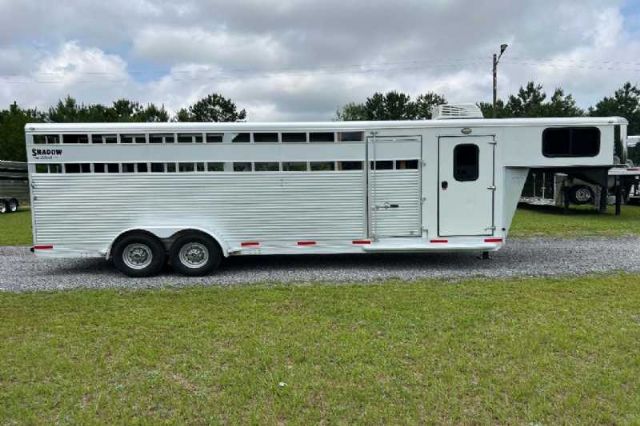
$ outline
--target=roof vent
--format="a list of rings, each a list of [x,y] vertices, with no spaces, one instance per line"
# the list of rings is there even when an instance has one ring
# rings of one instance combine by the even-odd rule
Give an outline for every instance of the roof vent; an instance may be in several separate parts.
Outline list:
[[[484,118],[482,112],[478,106],[474,104],[461,104],[453,105],[445,104],[432,107],[432,120],[455,119],[478,119]]]

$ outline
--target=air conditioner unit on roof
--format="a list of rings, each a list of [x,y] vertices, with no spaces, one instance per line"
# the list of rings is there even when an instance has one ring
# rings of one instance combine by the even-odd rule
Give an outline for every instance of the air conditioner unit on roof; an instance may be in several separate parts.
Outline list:
[[[455,119],[473,119],[484,118],[482,112],[478,106],[474,104],[458,104],[454,105],[446,104],[435,106],[432,109],[432,120]]]

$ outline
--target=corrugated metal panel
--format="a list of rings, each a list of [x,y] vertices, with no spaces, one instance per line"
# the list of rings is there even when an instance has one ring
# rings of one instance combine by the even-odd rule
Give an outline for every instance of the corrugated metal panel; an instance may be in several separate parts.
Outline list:
[[[386,170],[371,172],[370,182],[374,203],[378,208],[373,210],[372,224],[377,237],[392,236],[421,236],[421,205],[420,182],[420,170]],[[389,205],[398,205],[398,208],[384,208],[385,203]]]
[[[37,232],[37,243],[43,242],[91,250],[104,251],[115,237],[124,229],[148,226],[168,226],[201,227],[216,232],[231,244],[245,240],[280,241],[303,239],[319,240],[354,239],[365,236],[365,195],[363,171],[344,172],[262,173],[169,174],[163,175],[146,174],[134,175],[33,175],[34,191],[34,216]]]

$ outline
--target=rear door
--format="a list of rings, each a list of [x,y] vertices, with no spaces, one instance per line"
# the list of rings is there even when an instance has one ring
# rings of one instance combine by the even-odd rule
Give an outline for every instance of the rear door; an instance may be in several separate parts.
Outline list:
[[[439,137],[438,221],[439,236],[490,236],[494,233],[495,155],[495,140],[493,136],[470,136],[466,137]]]

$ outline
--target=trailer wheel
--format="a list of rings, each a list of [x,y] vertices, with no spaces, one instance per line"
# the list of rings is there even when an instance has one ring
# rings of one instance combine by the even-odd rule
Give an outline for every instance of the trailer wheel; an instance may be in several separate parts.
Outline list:
[[[179,237],[173,244],[170,251],[170,260],[171,264],[176,271],[182,274],[190,276],[202,276],[211,272],[219,266],[223,256],[220,248],[217,242],[207,235],[196,232],[189,232]]]
[[[0,200],[0,214],[4,214],[8,212],[9,208],[8,203],[4,200]]]
[[[164,265],[166,257],[165,249],[162,243],[154,236],[144,233],[132,233],[125,236],[116,241],[112,249],[113,257],[112,255],[113,262],[116,268],[126,275],[133,277],[146,277],[158,274]]]
[[[585,185],[575,185],[569,189],[568,197],[572,204],[581,205],[592,203],[594,199],[594,195],[592,189]]]
[[[14,199],[10,199],[12,200],[9,200],[8,205],[9,212],[13,212],[12,213],[17,211],[19,206],[18,200]]]

